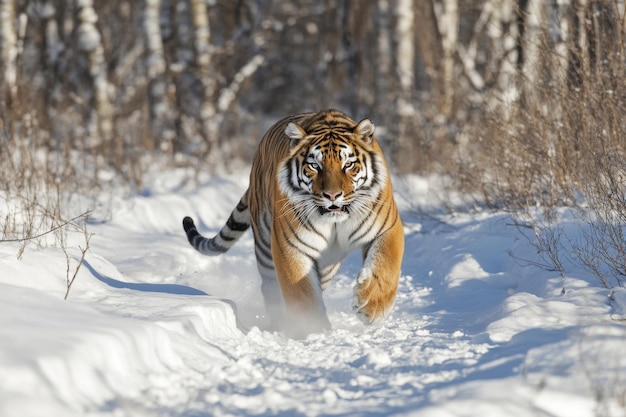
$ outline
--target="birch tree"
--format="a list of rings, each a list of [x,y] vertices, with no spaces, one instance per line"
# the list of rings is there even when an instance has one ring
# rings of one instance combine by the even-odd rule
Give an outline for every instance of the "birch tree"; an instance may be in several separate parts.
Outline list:
[[[4,105],[12,103],[17,93],[17,61],[18,51],[15,12],[15,0],[0,0],[0,67],[2,71],[2,86],[4,91],[0,92],[2,96],[7,95],[2,101]]]
[[[399,98],[397,104],[398,113],[403,117],[413,117],[415,114],[415,108],[413,104],[415,85],[415,62],[414,25],[415,21],[414,6],[413,0],[396,0],[396,34],[395,32],[397,47],[397,72],[400,90]]]
[[[217,112],[215,98],[217,87],[214,73],[211,67],[211,36],[210,25],[206,1],[202,0],[190,0],[190,6],[192,29],[192,35],[194,51],[194,65],[198,74],[202,88],[200,110],[200,114],[201,132],[205,139],[207,145],[206,154],[214,151],[218,142],[219,128],[219,124],[216,116]]]
[[[166,64],[160,27],[161,11],[161,0],[144,0],[143,32],[146,50],[146,68],[148,80],[148,101],[150,124],[151,139],[157,143],[158,149],[168,153],[172,152],[175,134],[170,121],[173,112],[167,99],[168,83],[166,76]]]
[[[392,105],[391,101],[390,86],[389,81],[392,75],[392,45],[390,0],[377,0],[377,42],[376,44],[378,60],[376,67],[376,76],[375,80],[376,84],[376,103],[384,108],[387,108]]]
[[[76,4],[78,20],[77,33],[77,48],[86,55],[88,64],[88,72],[91,79],[93,92],[93,108],[88,125],[88,130],[92,145],[110,144],[113,136],[113,111],[109,95],[110,87],[107,76],[107,68],[101,36],[96,26],[98,19],[92,0],[76,0]]]
[[[521,70],[522,74],[524,99],[529,102],[532,102],[538,99],[536,92],[536,88],[540,81],[540,65],[542,30],[541,26],[545,23],[545,4],[543,0],[527,0],[526,9],[522,11],[523,15],[524,34],[521,40],[522,44],[522,66]]]
[[[175,101],[174,127],[176,140],[176,151],[191,149],[188,145],[192,142],[196,145],[201,144],[201,135],[197,133],[197,126],[195,114],[196,100],[191,97],[193,89],[189,86],[195,82],[195,75],[192,70],[194,59],[194,51],[189,1],[174,1],[172,7],[173,11],[172,34],[174,41],[171,46],[174,50],[169,53],[173,62],[171,66],[174,75]]]
[[[62,84],[57,82],[59,68],[62,66],[60,60],[65,49],[65,46],[62,40],[57,19],[57,7],[53,1],[48,0],[35,4],[36,13],[44,27],[45,40],[45,53],[41,53],[42,61],[42,66],[45,70],[45,75],[48,88],[44,93],[45,101],[45,115],[50,123],[52,129],[56,130],[57,126],[54,121],[58,120],[61,110],[59,105],[59,99],[62,95]]]
[[[439,2],[435,3],[434,10],[441,39],[443,54],[442,64],[443,82],[443,100],[442,111],[443,115],[448,116],[451,114],[456,83],[455,70],[455,52],[457,48],[459,28],[459,17],[458,0],[442,0]]]

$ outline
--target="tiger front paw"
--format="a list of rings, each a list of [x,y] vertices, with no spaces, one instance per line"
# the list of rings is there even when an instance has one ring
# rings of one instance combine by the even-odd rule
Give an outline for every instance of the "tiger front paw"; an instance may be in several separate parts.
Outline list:
[[[389,312],[392,308],[396,293],[397,285],[382,282],[374,278],[369,278],[363,281],[359,280],[354,292],[353,303],[353,310],[361,321],[365,324],[373,324],[381,321]]]

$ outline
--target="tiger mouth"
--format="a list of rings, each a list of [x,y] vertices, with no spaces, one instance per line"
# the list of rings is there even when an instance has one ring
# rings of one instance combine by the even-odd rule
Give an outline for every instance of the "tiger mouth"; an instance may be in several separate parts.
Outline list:
[[[339,206],[335,205],[332,205],[328,207],[318,206],[319,213],[322,215],[329,213],[347,213],[349,212],[348,207],[348,205]]]

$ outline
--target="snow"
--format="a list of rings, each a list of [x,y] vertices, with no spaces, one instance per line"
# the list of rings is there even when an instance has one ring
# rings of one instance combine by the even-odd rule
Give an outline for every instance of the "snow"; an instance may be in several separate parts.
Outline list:
[[[266,330],[251,234],[247,235],[222,257],[203,257],[187,244],[180,222],[184,215],[193,215],[206,235],[218,231],[246,187],[246,177],[215,177],[193,190],[173,188],[172,173],[164,173],[161,185],[132,198],[114,198],[90,219],[91,248],[66,301],[62,300],[66,289],[65,255],[60,248],[37,249],[29,245],[18,261],[19,243],[0,242],[0,416],[189,416],[316,415],[505,416],[608,416],[624,414],[626,362],[624,356],[626,293],[621,287],[609,292],[587,273],[572,266],[564,276],[532,265],[540,264],[539,255],[503,212],[449,210],[438,192],[444,184],[436,178],[404,177],[394,179],[406,230],[406,249],[397,300],[389,317],[379,325],[366,328],[350,310],[353,285],[361,264],[358,254],[349,258],[324,294],[333,330],[296,341]],[[70,234],[69,245],[77,261],[83,234]]]

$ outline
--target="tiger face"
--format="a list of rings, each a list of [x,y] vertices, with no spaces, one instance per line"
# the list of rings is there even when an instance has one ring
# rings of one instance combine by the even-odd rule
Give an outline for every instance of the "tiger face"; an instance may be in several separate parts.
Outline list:
[[[365,119],[355,126],[326,124],[322,121],[305,129],[297,124],[289,123],[284,131],[291,141],[290,156],[283,162],[279,176],[281,190],[287,197],[301,221],[316,219],[334,223],[344,222],[352,217],[357,220],[367,215],[367,211],[385,183],[386,179],[380,158],[377,153],[372,150],[371,145],[375,127],[369,119]]]

